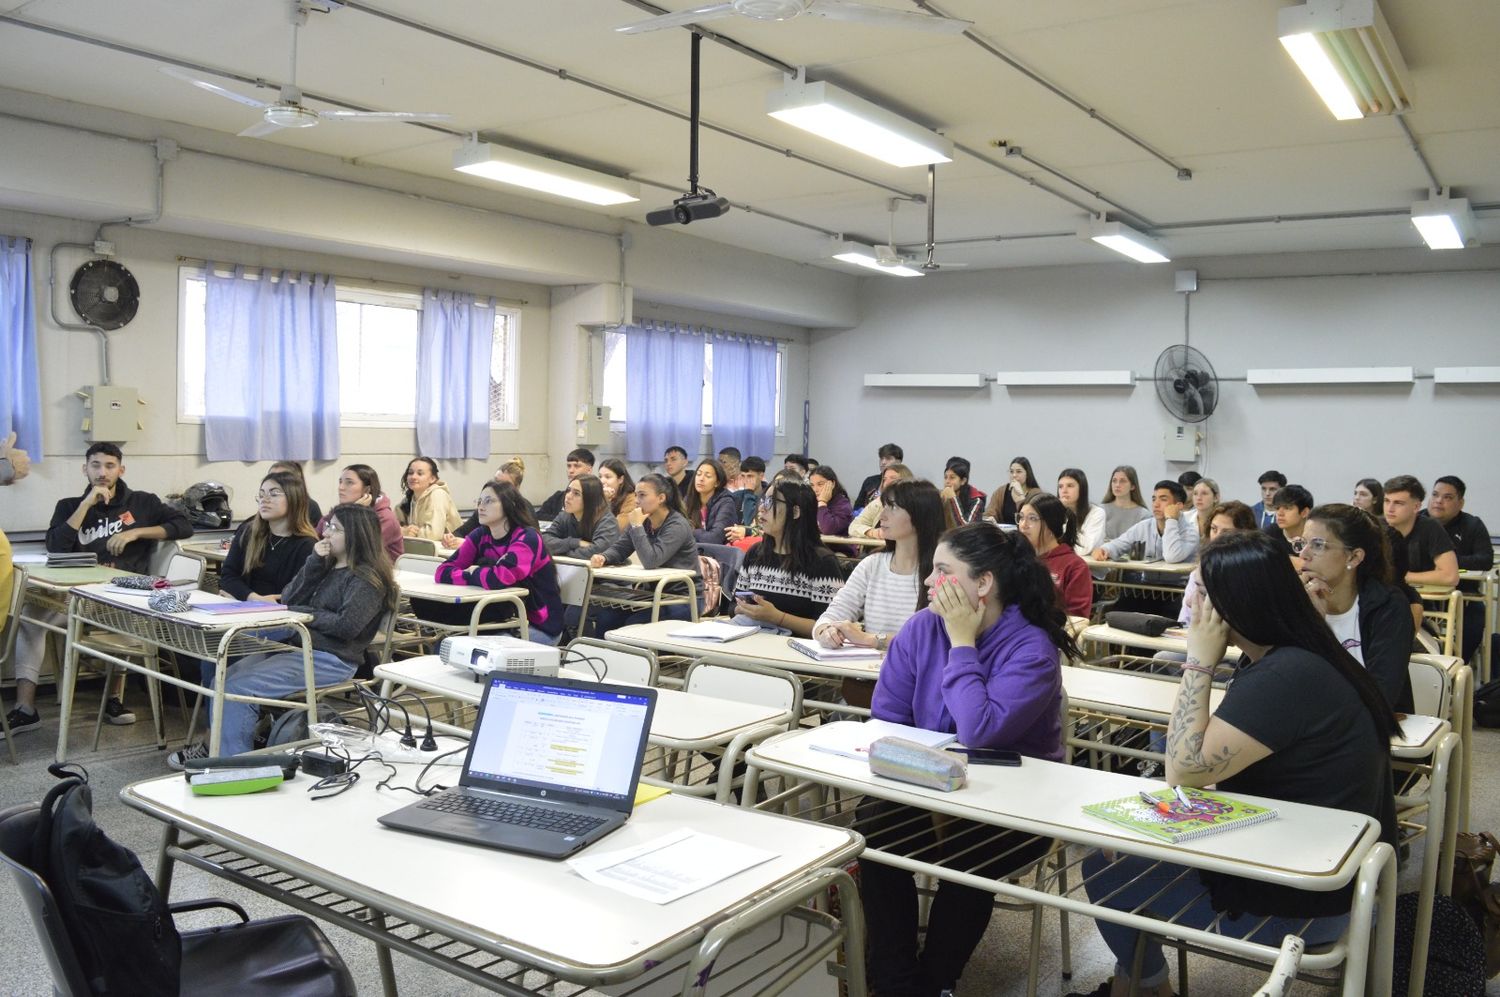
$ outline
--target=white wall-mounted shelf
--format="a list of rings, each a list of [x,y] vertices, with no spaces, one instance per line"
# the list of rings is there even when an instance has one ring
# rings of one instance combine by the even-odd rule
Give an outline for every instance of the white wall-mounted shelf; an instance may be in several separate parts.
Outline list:
[[[1048,371],[1000,371],[995,375],[997,384],[1009,386],[1050,386],[1133,387],[1136,379],[1132,370],[1052,370]]]
[[[1500,366],[1480,366],[1478,367],[1438,367],[1434,369],[1434,381],[1438,384],[1500,384]]]
[[[864,387],[901,388],[954,388],[969,389],[985,387],[986,383],[985,375],[978,373],[904,373],[864,374]]]
[[[1324,385],[1347,384],[1385,384],[1414,383],[1415,373],[1412,367],[1360,367],[1285,369],[1251,369],[1247,371],[1247,382],[1251,385]]]

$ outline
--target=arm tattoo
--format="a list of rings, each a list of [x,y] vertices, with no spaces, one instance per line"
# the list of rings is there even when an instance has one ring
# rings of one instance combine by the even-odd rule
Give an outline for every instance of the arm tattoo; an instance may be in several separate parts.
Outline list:
[[[1204,739],[1209,720],[1208,708],[1211,680],[1201,663],[1189,656],[1168,728],[1167,753],[1175,768],[1188,773],[1214,776],[1225,771],[1239,751],[1226,746],[1204,755]]]

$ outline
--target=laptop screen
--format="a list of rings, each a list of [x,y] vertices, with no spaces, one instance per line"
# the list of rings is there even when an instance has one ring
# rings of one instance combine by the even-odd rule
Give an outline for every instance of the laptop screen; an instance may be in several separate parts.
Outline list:
[[[466,766],[466,786],[543,794],[556,790],[559,797],[608,805],[632,802],[654,691],[558,679],[540,679],[495,673],[490,676]]]

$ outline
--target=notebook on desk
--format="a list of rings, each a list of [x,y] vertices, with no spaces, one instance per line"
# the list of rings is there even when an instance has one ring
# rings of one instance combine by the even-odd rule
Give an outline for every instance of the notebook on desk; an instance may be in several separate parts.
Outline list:
[[[553,858],[566,857],[623,825],[631,814],[656,699],[656,689],[495,671],[487,679],[458,787],[379,817],[379,823],[394,829]]]

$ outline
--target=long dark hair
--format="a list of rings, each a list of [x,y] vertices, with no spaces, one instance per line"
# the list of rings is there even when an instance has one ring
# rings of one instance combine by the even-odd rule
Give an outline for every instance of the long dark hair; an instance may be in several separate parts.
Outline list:
[[[967,501],[973,497],[974,489],[970,483],[971,473],[971,466],[968,460],[954,455],[945,463],[945,471],[950,470],[965,483],[956,490],[956,495],[964,501]]]
[[[934,552],[945,527],[943,503],[939,489],[927,480],[901,479],[880,493],[880,501],[884,506],[903,509],[911,519],[916,534],[918,550],[918,565],[917,569],[918,591],[917,610],[925,608],[928,603],[928,587],[921,582],[931,574]],[[886,540],[885,551],[894,553],[896,545],[895,540]]]
[[[1331,532],[1347,549],[1363,549],[1365,556],[1356,569],[1356,585],[1361,588],[1366,580],[1372,578],[1388,585],[1392,584],[1393,574],[1391,550],[1384,522],[1377,522],[1372,513],[1349,504],[1330,503],[1319,506],[1312,511],[1308,518],[1318,522]]]
[[[481,492],[488,490],[496,497],[500,504],[508,526],[512,531],[519,527],[527,527],[534,530],[538,529],[538,523],[530,505],[515,486],[508,482],[497,482],[491,479],[482,485]],[[582,535],[592,536],[590,532]]]
[[[833,486],[833,490],[830,505],[832,504],[832,499],[842,496],[847,500],[849,496],[847,491],[841,483],[834,469],[828,465],[818,465],[810,472],[809,479],[813,474],[828,480]]]
[[[351,464],[342,469],[353,473],[361,481],[370,496],[372,505],[383,493],[379,477],[374,468],[366,464]]]
[[[692,526],[696,529],[703,510],[716,497],[726,489],[727,475],[722,466],[717,460],[705,458],[698,463],[691,478],[684,481],[688,494],[682,510]],[[707,501],[703,500],[696,487],[696,473],[705,466],[711,467],[714,475],[715,486]]]
[[[940,540],[967,566],[973,579],[987,571],[993,575],[997,592],[1003,606],[1017,605],[1026,621],[1045,631],[1050,641],[1066,656],[1076,658],[1081,656],[1076,644],[1066,629],[1067,618],[1058,598],[1056,586],[1049,571],[1023,536],[1017,531],[1006,531],[993,524],[981,522],[962,526],[947,532]]]
[[[600,465],[601,469],[607,468],[621,480],[614,496],[609,502],[611,512],[616,515],[621,514],[621,509],[628,496],[634,494],[635,484],[629,471],[623,461],[618,458],[607,458]]]
[[[1131,485],[1129,497],[1134,504],[1141,507],[1148,507],[1140,490],[1139,477],[1134,467],[1130,465],[1119,465],[1110,474],[1110,504],[1114,501],[1112,482],[1114,475],[1121,472],[1125,473]]]
[[[1226,532],[1204,547],[1198,569],[1207,597],[1232,630],[1255,644],[1271,647],[1296,647],[1312,653],[1325,661],[1355,690],[1374,722],[1383,745],[1395,728],[1396,718],[1386,698],[1364,667],[1350,655],[1308,598],[1288,558],[1269,536],[1258,530]]]
[[[1017,464],[1023,467],[1026,473],[1025,487],[1028,491],[1035,490],[1040,488],[1031,464],[1028,458],[1023,456],[1019,456],[1012,459],[1011,464]],[[1008,477],[1009,465],[1008,464],[1007,475],[1007,481]]]
[[[685,516],[684,508],[681,497],[674,483],[665,475],[653,472],[644,475],[638,484],[643,485],[648,485],[662,497],[669,511]]]
[[[434,485],[440,480],[439,468],[432,458],[420,455],[410,461],[403,473],[401,480],[401,484],[404,496],[400,504],[400,509],[404,517],[410,517],[415,504],[416,496],[410,489],[407,477],[413,465],[419,463],[426,463],[431,471]]]
[[[1018,508],[1023,509],[1029,506],[1035,510],[1042,522],[1060,545],[1071,548],[1077,544],[1077,523],[1074,516],[1055,495],[1041,491],[1031,493],[1022,502]]]
[[[609,508],[604,498],[602,483],[596,474],[585,474],[573,479],[579,484],[582,502],[582,512],[579,518],[580,538],[591,539],[596,524]]]
[[[379,518],[372,508],[352,503],[336,505],[328,514],[329,521],[337,521],[344,534],[345,556],[349,570],[381,593],[383,606],[387,611],[396,608],[400,593],[394,574],[393,566],[381,534]]]
[[[261,488],[269,481],[281,489],[285,497],[287,505],[287,525],[292,535],[316,538],[317,534],[308,520],[308,497],[306,487],[302,477],[290,471],[269,472],[262,480]],[[247,520],[243,537],[243,572],[250,572],[259,567],[263,562],[270,535],[270,525],[257,514]]]
[[[1356,482],[1356,488],[1362,486],[1372,494],[1372,512],[1378,515],[1383,515],[1384,488],[1381,482],[1372,478],[1363,478]]]
[[[783,480],[769,490],[770,501],[783,503],[786,510],[781,544],[787,549],[782,564],[790,573],[812,574],[815,563],[821,558],[833,555],[822,543],[817,523],[817,502],[811,487],[799,481]],[[746,561],[756,563],[766,562],[775,563],[779,556],[776,551],[777,544],[767,537],[748,552]]]
[[[1088,480],[1085,472],[1077,468],[1065,468],[1058,475],[1059,481],[1064,478],[1070,478],[1077,483],[1079,492],[1076,508],[1072,510],[1076,518],[1081,521],[1089,514],[1089,489]]]

